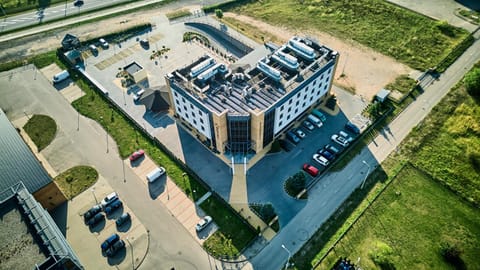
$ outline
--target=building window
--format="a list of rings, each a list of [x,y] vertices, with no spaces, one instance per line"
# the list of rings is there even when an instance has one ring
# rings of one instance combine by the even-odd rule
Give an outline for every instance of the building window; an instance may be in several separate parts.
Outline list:
[[[202,126],[200,127],[202,131],[206,131],[205,130],[204,126]]]
[[[179,101],[177,100],[176,99],[176,104],[179,105],[180,105]]]
[[[289,104],[292,104],[292,101],[294,100],[290,99],[289,102]]]
[[[182,102],[185,103],[186,102],[183,96],[182,98]]]
[[[178,97],[178,96],[177,92],[174,92],[174,96],[177,97]]]
[[[193,121],[194,125],[197,125],[197,121],[194,119]]]
[[[313,97],[312,95],[309,99],[309,101],[312,101]]]
[[[298,112],[298,108],[295,109],[295,114],[299,113]]]
[[[199,120],[203,125],[204,123],[203,119],[199,119]]]
[[[287,120],[291,119],[290,118],[290,115],[287,115]]]
[[[313,85],[314,87],[317,81],[315,79],[313,82]]]
[[[298,92],[297,95],[297,97],[300,97],[300,94],[302,93]],[[307,87],[308,89],[308,86]]]
[[[183,107],[185,111],[189,111],[188,110],[186,106],[185,104]]]
[[[302,105],[302,107],[305,107],[306,106],[306,102],[305,101]]]
[[[279,119],[282,119],[283,118],[283,114],[282,112],[279,116]]]
[[[192,104],[190,104],[190,107],[193,111],[194,108]]]
[[[280,111],[283,111],[284,108],[283,104],[280,108]]]
[[[288,111],[289,112],[291,112],[291,108],[289,106]]]
[[[181,113],[182,112],[180,107],[179,109],[178,107],[178,112]]]
[[[296,106],[300,105],[299,104],[299,100],[296,101]]]

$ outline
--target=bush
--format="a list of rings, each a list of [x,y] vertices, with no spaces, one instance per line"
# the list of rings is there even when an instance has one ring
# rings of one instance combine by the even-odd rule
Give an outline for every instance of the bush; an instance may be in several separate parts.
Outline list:
[[[275,218],[276,214],[272,204],[268,203],[266,204],[251,204],[250,207],[264,222],[268,224],[269,223]]]
[[[463,265],[463,261],[461,258],[462,250],[458,247],[456,245],[452,245],[448,243],[444,243],[443,245],[442,243],[441,253],[442,257],[448,262],[454,265],[458,266]]]
[[[220,9],[216,9],[215,12],[216,17],[220,19],[224,18],[223,17],[223,11]]]
[[[301,191],[305,189],[306,185],[306,178],[305,174],[301,171],[287,179],[284,185],[284,188],[287,194],[293,197],[296,197]]]
[[[470,71],[465,75],[464,80],[464,84],[469,94],[476,98],[480,97],[480,68],[474,68],[474,69]]]
[[[374,262],[376,264],[382,269],[395,269],[395,268],[392,262],[393,249],[387,244],[383,242],[377,241],[375,244],[374,248],[369,252],[369,256]]]

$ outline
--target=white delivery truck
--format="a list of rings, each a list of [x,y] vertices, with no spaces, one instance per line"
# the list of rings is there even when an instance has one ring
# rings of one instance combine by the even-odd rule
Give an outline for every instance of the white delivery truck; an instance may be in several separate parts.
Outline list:
[[[66,79],[70,76],[67,70],[65,70],[61,72],[55,75],[54,75],[52,80],[54,84],[62,81]]]
[[[308,117],[307,117],[310,122],[319,128],[323,126],[323,125],[322,121],[318,118],[311,114],[309,114]]]
[[[158,179],[161,176],[165,173],[165,169],[162,167],[158,167],[156,168],[146,175],[147,180],[151,183]]]

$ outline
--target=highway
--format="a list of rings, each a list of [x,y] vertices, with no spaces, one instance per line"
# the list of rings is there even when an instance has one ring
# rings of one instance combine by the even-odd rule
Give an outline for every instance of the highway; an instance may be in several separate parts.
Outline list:
[[[0,22],[0,34],[3,32],[8,31],[57,19],[78,14],[84,12],[93,10],[127,1],[129,0],[85,0],[83,5],[79,6],[74,6],[74,1],[69,0],[64,3],[42,9],[27,12],[12,16],[5,15],[2,9],[2,16],[3,16]]]

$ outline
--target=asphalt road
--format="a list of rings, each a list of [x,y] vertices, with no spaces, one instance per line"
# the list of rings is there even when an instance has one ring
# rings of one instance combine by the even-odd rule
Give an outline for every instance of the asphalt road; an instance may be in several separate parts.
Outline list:
[[[125,182],[122,167],[122,162],[117,152],[117,147],[112,138],[108,138],[108,144],[105,130],[92,120],[78,115],[76,111],[39,71],[32,70],[30,65],[30,69],[20,73],[13,71],[0,73],[0,105],[5,111],[10,119],[16,119],[27,114],[44,114],[52,116],[58,124],[56,139],[42,152],[55,170],[62,171],[72,166],[80,164],[91,165],[104,177],[138,218],[150,232],[150,238],[149,253],[142,265],[142,269],[185,269],[190,270],[214,268],[213,261],[185,228],[172,216],[161,202],[150,197],[149,192],[132,170],[125,166]]]
[[[480,49],[479,32],[475,34],[477,40],[440,78],[427,88],[421,96],[391,122],[387,130],[378,136],[341,171],[327,174],[310,192],[307,204],[256,257],[251,260],[254,269],[281,269],[285,264],[288,258],[288,252],[282,248],[282,244],[293,254],[299,250],[303,245],[315,232],[336,210],[355,188],[361,185],[369,168],[362,162],[364,161],[372,168],[383,161],[401,142],[415,126],[419,124],[432,109],[480,58]]]
[[[74,1],[68,0],[63,3],[45,8],[27,12],[12,16],[4,16],[0,22],[0,32],[8,31],[48,21],[89,11],[127,1],[129,0],[84,0],[84,4],[80,6],[74,6]]]

